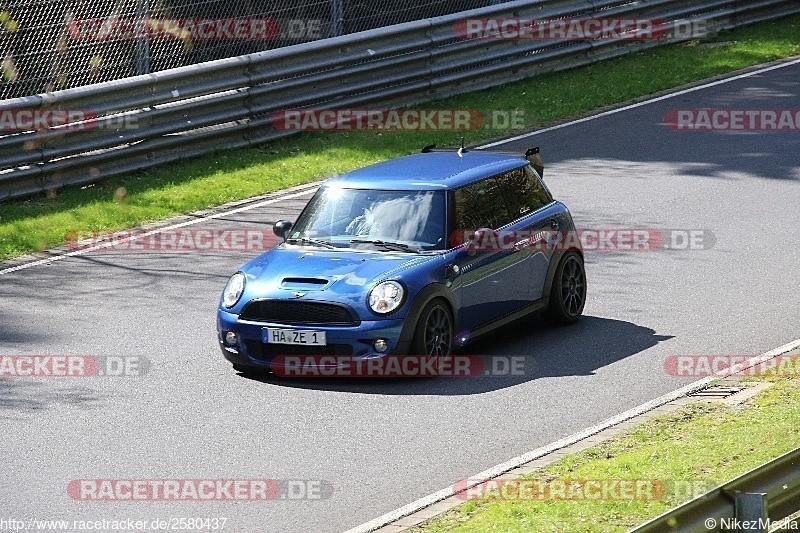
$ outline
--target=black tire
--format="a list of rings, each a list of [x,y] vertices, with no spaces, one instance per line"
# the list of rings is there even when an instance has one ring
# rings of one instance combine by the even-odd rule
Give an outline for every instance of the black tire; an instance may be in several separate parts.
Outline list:
[[[423,355],[439,357],[447,357],[451,355],[453,349],[454,333],[453,315],[446,301],[440,298],[435,298],[425,306],[416,325],[411,347],[411,354],[419,356]]]
[[[585,269],[583,260],[579,253],[572,251],[565,254],[562,258],[556,270],[551,290],[549,306],[547,314],[548,318],[557,323],[567,325],[576,323],[580,319],[585,305],[587,288]]]

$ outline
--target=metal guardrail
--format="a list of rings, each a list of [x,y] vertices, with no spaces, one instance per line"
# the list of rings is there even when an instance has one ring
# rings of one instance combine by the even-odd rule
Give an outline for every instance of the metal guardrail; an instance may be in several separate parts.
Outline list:
[[[674,531],[684,533],[709,533],[715,531],[730,531],[767,532],[768,519],[774,524],[800,511],[800,447],[748,472],[632,530],[631,533],[662,533]]]
[[[150,167],[219,149],[256,145],[292,133],[272,127],[271,114],[283,109],[349,107],[377,104],[383,108],[411,104],[522,79],[540,72],[569,68],[682,39],[674,30],[683,22],[703,22],[711,33],[800,12],[800,5],[794,0],[520,0],[451,15],[418,21],[231,58],[62,91],[0,101],[0,112],[24,110],[90,110],[106,123],[135,121],[136,128],[81,128],[76,125],[0,136],[0,198],[20,196],[68,185],[93,182],[112,175]],[[666,38],[644,42],[617,40],[576,41],[459,39],[453,25],[464,18],[650,18],[665,21]]]

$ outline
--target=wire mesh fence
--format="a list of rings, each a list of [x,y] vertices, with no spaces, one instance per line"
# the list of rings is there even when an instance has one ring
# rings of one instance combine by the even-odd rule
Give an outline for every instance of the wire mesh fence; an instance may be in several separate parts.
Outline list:
[[[127,77],[210,60],[236,56],[254,52],[502,3],[506,0],[125,0],[15,0],[0,2],[0,52],[2,75],[1,99],[30,95]]]

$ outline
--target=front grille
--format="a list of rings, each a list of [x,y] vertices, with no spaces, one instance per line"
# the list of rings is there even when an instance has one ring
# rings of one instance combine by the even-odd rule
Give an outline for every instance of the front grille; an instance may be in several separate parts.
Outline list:
[[[355,326],[359,325],[360,321],[352,310],[344,305],[321,302],[289,300],[253,300],[246,305],[239,317],[243,320],[284,324],[318,324]]]
[[[264,343],[257,340],[244,340],[245,346],[249,355],[252,357],[268,361],[272,360],[275,356],[323,356],[327,355],[340,356],[348,356],[352,355],[352,346],[345,344],[333,344],[322,346],[287,345]]]

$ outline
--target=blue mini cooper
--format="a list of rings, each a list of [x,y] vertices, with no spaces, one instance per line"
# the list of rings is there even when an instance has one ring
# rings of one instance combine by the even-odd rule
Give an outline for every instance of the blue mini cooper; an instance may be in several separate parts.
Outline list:
[[[277,221],[273,230],[284,242],[245,264],[228,282],[221,297],[217,317],[218,340],[225,358],[242,373],[269,369],[278,355],[348,356],[360,360],[395,355],[449,356],[451,351],[480,335],[529,313],[545,312],[556,321],[567,325],[580,319],[587,295],[583,255],[579,240],[568,238],[576,232],[567,206],[555,200],[541,179],[543,168],[537,147],[522,156],[479,151],[439,151],[427,146],[424,152],[372,165],[325,181],[295,221]]]

